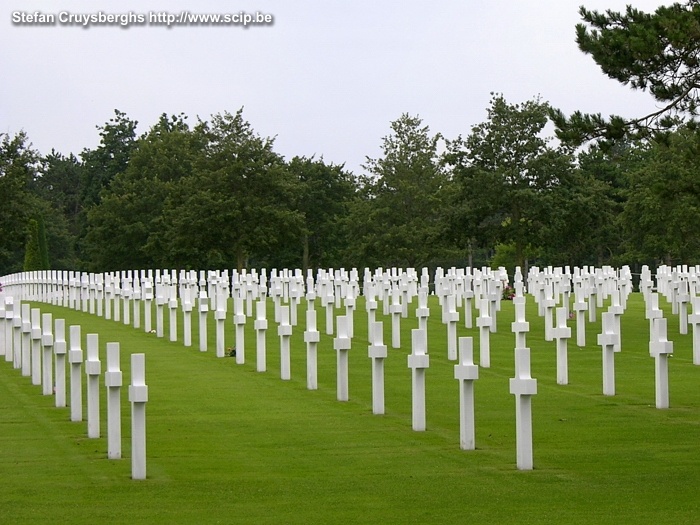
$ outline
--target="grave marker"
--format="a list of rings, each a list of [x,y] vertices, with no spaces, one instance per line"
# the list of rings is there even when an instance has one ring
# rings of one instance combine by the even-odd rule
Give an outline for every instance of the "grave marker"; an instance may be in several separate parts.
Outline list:
[[[65,319],[57,319],[55,322],[55,340],[54,345],[55,367],[55,406],[61,408],[66,406],[66,387],[65,366],[67,345],[65,338]]]
[[[41,351],[42,333],[40,319],[41,321],[41,313],[39,308],[31,308],[31,380],[33,385],[41,385],[42,372],[41,361]]]
[[[70,399],[71,421],[76,422],[82,421],[82,382],[81,371],[83,359],[83,352],[81,346],[81,327],[73,324],[70,328],[70,350],[68,355],[68,359],[70,364]]]
[[[278,327],[278,335],[280,338],[280,371],[282,380],[291,380],[291,374],[290,340],[292,333],[292,327],[289,321],[289,306],[279,306],[279,313],[280,323]]]
[[[118,342],[107,343],[107,369],[105,373],[105,386],[107,389],[107,424],[108,446],[108,459],[121,459],[121,408],[120,395],[122,383],[122,373],[120,369],[120,346]]]
[[[473,339],[470,337],[459,337],[459,345],[460,363],[454,366],[454,377],[459,381],[460,403],[460,448],[463,450],[475,450],[475,428],[474,405],[474,381],[478,379],[478,366],[473,363]]]
[[[52,314],[46,312],[42,317],[42,346],[43,350],[42,361],[42,381],[43,395],[53,395],[53,352],[54,340],[52,332]]]
[[[351,347],[351,340],[349,336],[347,318],[344,316],[337,316],[337,336],[332,342],[337,354],[337,397],[338,401],[349,401],[348,364],[348,352]]]
[[[425,431],[426,427],[425,394],[425,371],[429,366],[429,356],[427,353],[427,335],[425,331],[418,329],[412,329],[412,353],[407,356],[408,366],[412,371],[412,427],[414,431]]]
[[[261,299],[256,302],[256,319],[254,323],[254,328],[256,332],[256,368],[258,372],[266,372],[266,331],[268,327],[268,322],[266,318],[266,303],[265,299]]]
[[[87,378],[87,426],[89,438],[100,438],[99,384],[99,377],[101,373],[101,364],[99,358],[99,339],[97,334],[87,334],[87,358],[85,362],[85,371]]]
[[[370,342],[368,354],[372,362],[372,386],[373,414],[377,415],[381,415],[385,413],[384,390],[384,360],[387,356],[387,347],[383,342],[383,322],[374,322],[369,326],[370,334]]]
[[[145,406],[148,399],[148,387],[145,382],[145,354],[131,354],[131,384],[129,387],[129,400],[131,404],[132,448],[132,479],[139,480],[146,479],[146,431]]]
[[[615,330],[615,322],[613,313],[606,312],[602,314],[602,333],[598,335],[598,343],[602,348],[602,362],[603,384],[603,395],[610,396],[615,396],[615,379],[614,356],[615,346],[619,344],[619,337]]]
[[[317,380],[317,347],[320,340],[320,334],[317,329],[316,324],[316,311],[313,309],[308,309],[306,313],[306,329],[304,332],[304,339],[307,349],[307,389],[314,390],[318,389]]]
[[[649,346],[650,353],[655,359],[655,388],[656,408],[661,409],[669,408],[668,358],[673,352],[673,343],[667,340],[667,320],[664,318],[655,318],[653,322],[653,332],[652,341]]]
[[[510,393],[516,396],[516,434],[517,466],[518,470],[533,470],[532,420],[531,397],[537,394],[537,380],[531,377],[530,368],[530,348],[515,348],[515,377],[510,379]]]

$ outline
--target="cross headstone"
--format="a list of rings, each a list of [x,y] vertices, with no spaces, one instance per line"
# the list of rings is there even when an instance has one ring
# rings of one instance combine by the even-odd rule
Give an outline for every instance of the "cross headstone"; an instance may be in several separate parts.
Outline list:
[[[668,358],[673,352],[673,343],[667,340],[667,320],[664,318],[655,318],[653,322],[653,335],[649,347],[650,353],[655,359],[655,386],[656,408],[661,409],[669,408]]]
[[[429,366],[429,356],[427,350],[427,335],[425,331],[418,329],[412,329],[412,353],[407,356],[408,366],[412,371],[412,427],[414,431],[424,431],[426,427],[425,392],[425,371]]]
[[[85,371],[87,378],[87,425],[89,438],[100,438],[99,381],[99,377],[101,373],[101,364],[99,358],[99,339],[97,334],[87,334],[87,358],[85,362]]]
[[[53,352],[54,340],[52,330],[53,325],[52,320],[52,314],[46,312],[42,317],[42,383],[43,395],[53,395]]]
[[[445,321],[447,325],[448,356],[448,360],[457,361],[457,323],[459,319],[459,314],[456,308],[454,295],[450,294],[447,298],[447,311],[445,315]]]
[[[71,421],[76,422],[82,421],[82,382],[81,371],[83,359],[83,353],[81,345],[81,327],[73,324],[70,328],[70,350],[68,354],[68,358],[70,365],[70,399]]]
[[[515,348],[515,377],[510,379],[510,393],[516,396],[516,434],[517,466],[518,470],[533,470],[532,420],[531,397],[537,394],[537,380],[531,377],[530,366],[530,348]]]
[[[266,372],[266,331],[268,327],[268,322],[266,318],[266,301],[264,298],[256,301],[256,319],[254,322],[254,328],[256,332],[256,370],[259,372]]]
[[[67,345],[65,337],[65,319],[57,319],[55,322],[55,340],[54,344],[55,366],[55,406],[61,408],[66,406],[66,385],[65,366],[67,349]]]
[[[121,459],[121,408],[120,395],[122,383],[122,373],[120,369],[120,345],[116,342],[107,343],[107,368],[104,381],[107,389],[107,424],[108,446],[108,459]]]
[[[0,320],[4,323],[4,330],[5,360],[7,362],[13,362],[15,349],[13,347],[13,326],[15,313],[14,312],[14,298],[10,296],[4,298],[4,319]]]
[[[316,327],[316,311],[313,309],[308,309],[306,313],[306,329],[304,332],[304,340],[306,344],[307,352],[307,389],[314,390],[318,389],[317,374],[317,347],[320,340],[320,334]]]
[[[21,375],[27,377],[31,377],[31,357],[32,337],[31,306],[27,303],[23,303],[21,306],[22,333],[21,354]]]
[[[41,385],[42,372],[41,361],[41,345],[42,341],[41,318],[41,312],[39,308],[31,308],[31,379],[33,385]]]
[[[337,316],[337,337],[332,341],[337,354],[337,397],[338,401],[349,401],[349,362],[348,353],[351,347],[351,340],[349,336],[347,320],[345,316]]]
[[[280,338],[280,371],[282,380],[291,380],[291,374],[290,340],[292,333],[292,327],[289,321],[289,306],[280,306],[279,310],[280,322],[278,329],[278,334]]]
[[[552,336],[556,343],[557,383],[561,385],[568,385],[568,339],[571,338],[571,328],[567,326],[568,310],[566,307],[560,307],[556,309],[556,327],[552,329]]]
[[[370,342],[368,354],[372,362],[372,385],[373,413],[377,415],[384,414],[385,410],[384,401],[384,359],[388,356],[387,347],[383,342],[383,322],[374,322],[369,326],[370,334]]]
[[[207,319],[209,308],[209,303],[207,293],[204,289],[200,291],[198,304],[199,312],[199,347],[201,352],[204,352],[208,350]]]
[[[478,379],[478,366],[473,363],[473,339],[470,337],[459,337],[459,345],[460,363],[454,366],[454,375],[455,379],[459,380],[460,404],[460,448],[463,450],[475,450],[475,445],[474,390],[474,381]]]
[[[526,297],[515,297],[513,299],[515,314],[515,321],[511,325],[511,330],[515,335],[515,348],[524,348],[527,346],[526,339],[526,335],[529,331],[529,323],[525,319]]]
[[[598,343],[602,349],[603,395],[610,396],[615,395],[615,375],[614,356],[615,346],[619,344],[619,336],[615,330],[615,325],[614,314],[609,312],[602,313],[602,333],[598,335]]]
[[[480,349],[479,360],[479,364],[481,367],[488,368],[490,367],[490,327],[492,322],[492,318],[489,314],[489,302],[488,298],[483,298],[481,301],[480,315],[476,318],[476,323],[479,330]]]
[[[692,306],[692,313],[688,317],[688,321],[692,326],[693,350],[693,365],[700,365],[700,297],[694,297],[691,302]]]
[[[129,400],[131,404],[131,420],[132,448],[131,452],[132,458],[132,479],[139,480],[146,479],[146,423],[145,406],[148,399],[148,387],[145,382],[145,353],[131,354],[131,384],[129,387]]]
[[[397,287],[394,287],[392,294],[392,301],[390,309],[392,318],[392,348],[396,349],[401,347],[401,318],[403,309],[400,298],[400,293]]]
[[[235,342],[236,356],[235,354],[236,363],[240,365],[245,364],[245,325],[247,321],[247,318],[244,312],[244,307],[245,299],[244,297],[234,293],[234,313],[233,320],[235,327]]]

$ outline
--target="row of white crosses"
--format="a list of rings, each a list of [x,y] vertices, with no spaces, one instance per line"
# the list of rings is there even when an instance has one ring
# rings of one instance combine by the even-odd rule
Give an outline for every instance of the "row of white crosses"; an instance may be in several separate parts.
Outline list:
[[[69,326],[69,341],[66,340],[66,328],[64,318],[53,321],[51,313],[41,314],[40,308],[30,308],[29,303],[15,302],[13,296],[5,296],[0,303],[0,354],[25,376],[30,376],[33,385],[41,386],[43,395],[54,395],[56,408],[70,407],[70,421],[83,422],[83,366],[86,378],[87,424],[87,438],[100,438],[100,406],[99,379],[101,372],[98,334],[86,335],[87,351],[84,360],[81,338],[81,326]],[[146,479],[146,467],[145,403],[148,399],[148,390],[145,381],[145,354],[131,354],[131,384],[129,388],[129,398],[132,408],[132,479]],[[120,391],[122,384],[122,374],[119,363],[120,343],[106,343],[107,369],[104,377],[107,390],[107,454],[109,459],[121,459],[121,422]],[[69,389],[66,384],[66,358],[69,365]],[[71,395],[67,404],[67,389]]]
[[[572,331],[566,324],[572,281],[576,300],[577,319],[588,310],[589,320],[595,317],[595,306],[610,294],[613,298],[611,308],[603,317],[603,334],[598,338],[604,353],[603,365],[604,393],[614,396],[614,369],[608,356],[619,349],[619,317],[623,308],[621,304],[631,290],[629,272],[624,270],[617,274],[611,269],[575,269],[573,274],[559,269],[531,270],[528,282],[545,318],[547,340],[555,340],[557,348],[557,383],[568,384],[566,347]],[[417,317],[420,328],[412,333],[413,350],[408,362],[413,378],[413,429],[425,429],[425,370],[429,364],[425,327],[429,313],[427,302],[429,280],[425,269],[419,280],[415,272],[376,271],[373,275],[366,270],[364,287],[370,336],[369,356],[372,360],[373,392],[373,412],[383,414],[383,361],[386,357],[382,325],[374,321],[378,298],[382,299],[386,311],[392,314],[392,346],[401,345],[395,340],[396,326],[406,314],[408,304],[414,296],[418,297]],[[319,340],[314,303],[318,294],[327,311],[339,305],[344,285],[350,296],[346,301],[346,316],[339,317],[334,347],[338,354],[337,369],[338,400],[348,400],[347,353],[351,345],[354,298],[359,291],[354,278],[337,280],[332,274],[320,272],[316,281],[310,276],[303,282],[298,272],[278,276],[272,272],[269,292],[275,302],[276,320],[279,324],[281,371],[282,379],[289,379],[290,373],[287,349],[293,322],[290,318],[292,298],[300,297],[306,283],[307,327],[304,337],[307,347],[307,387],[317,389],[315,352]],[[436,273],[436,294],[443,305],[443,318],[448,330],[448,359],[457,360],[455,344],[456,324],[459,320],[458,305],[461,300],[465,309],[465,326],[472,316],[466,308],[473,300],[479,312],[476,325],[480,330],[481,366],[489,367],[488,335],[495,327],[495,317],[499,307],[502,287],[507,281],[502,272],[450,270],[445,273],[440,268]],[[514,277],[516,316],[512,329],[516,336],[516,377],[511,380],[511,391],[516,397],[516,423],[518,439],[518,469],[532,469],[531,407],[529,398],[536,393],[536,381],[530,377],[529,350],[525,345],[525,334],[530,328],[524,317],[524,285],[519,270]],[[244,296],[249,301],[259,293],[255,321],[259,371],[265,371],[264,333],[267,328],[264,298],[267,287],[257,284],[249,273],[244,286],[234,288],[234,323],[238,326],[246,321],[241,309]],[[460,364],[455,367],[455,377],[463,382],[474,380],[473,352],[465,349],[472,344],[460,341]],[[463,409],[460,441],[462,448],[470,448],[473,441],[473,416]],[[332,319],[326,318],[326,334],[333,334]],[[464,395],[464,406],[473,405],[473,395]],[[589,306],[577,309],[577,303],[586,299]],[[220,290],[217,294],[219,308],[224,308]],[[286,296],[291,306],[281,306]],[[210,294],[215,294],[209,279]],[[471,385],[462,383],[461,391]],[[563,307],[554,309],[559,300]],[[229,288],[224,277],[224,290]],[[556,312],[556,326],[552,318]]]

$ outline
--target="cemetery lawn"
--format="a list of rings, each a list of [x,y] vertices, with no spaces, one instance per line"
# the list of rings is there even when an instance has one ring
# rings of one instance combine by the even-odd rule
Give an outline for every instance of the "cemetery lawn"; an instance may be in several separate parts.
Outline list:
[[[69,408],[55,408],[54,401],[0,356],[0,522],[9,524],[34,523],[249,523],[253,524],[366,523],[476,523],[673,524],[700,523],[700,367],[692,365],[692,335],[678,335],[678,321],[662,297],[675,354],[669,363],[670,410],[655,409],[654,362],[648,351],[649,327],[641,294],[632,294],[622,321],[622,352],[615,355],[617,396],[602,396],[601,350],[595,338],[600,331],[600,309],[595,323],[587,323],[586,348],[577,348],[574,319],[569,347],[569,386],[556,385],[555,342],[544,342],[543,321],[531,296],[527,308],[533,377],[538,380],[538,393],[533,398],[534,471],[516,470],[515,403],[507,381],[514,375],[513,303],[504,301],[498,316],[498,332],[491,335],[491,369],[481,369],[475,385],[477,451],[459,449],[458,384],[446,351],[446,334],[437,300],[431,296],[429,327],[430,368],[426,372],[427,431],[415,433],[411,427],[411,372],[407,364],[417,299],[402,322],[401,349],[391,349],[391,318],[376,314],[384,323],[384,341],[390,348],[386,362],[386,415],[372,415],[371,376],[364,302],[360,297],[354,319],[355,335],[350,353],[349,402],[336,401],[336,357],[331,336],[325,335],[325,313],[317,304],[319,332],[318,391],[306,389],[306,353],[303,338],[305,302],[292,337],[292,380],[280,381],[279,340],[270,305],[266,373],[256,373],[254,320],[248,319],[245,336],[245,365],[215,355],[215,322],[209,314],[209,352],[199,352],[196,313],[193,317],[193,347],[182,345],[182,318],[178,319],[179,342],[168,342],[168,312],[163,339],[128,326],[74,310],[35,303],[31,305],[54,316],[82,326],[83,350],[87,333],[99,333],[102,371],[106,369],[105,344],[112,341],[121,342],[123,435],[123,460],[107,460],[104,375],[100,376],[102,422],[100,439],[88,439],[86,423],[70,423]],[[129,404],[129,353],[146,353],[147,407],[147,480],[131,480]],[[461,309],[458,336],[474,336],[475,359],[478,363],[478,330],[465,328]],[[227,346],[234,346],[230,306],[226,329]]]

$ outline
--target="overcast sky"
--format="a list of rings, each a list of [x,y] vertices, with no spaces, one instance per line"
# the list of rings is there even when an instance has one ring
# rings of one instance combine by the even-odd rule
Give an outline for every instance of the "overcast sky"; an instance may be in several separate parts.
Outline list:
[[[624,8],[628,2],[616,0],[436,0],[430,1],[292,0],[143,0],[135,1],[3,0],[0,10],[0,133],[26,132],[35,149],[47,154],[53,148],[66,155],[99,145],[97,126],[109,121],[117,108],[139,122],[138,133],[146,132],[162,113],[188,115],[190,122],[244,107],[244,116],[260,136],[276,136],[275,149],[286,158],[315,155],[359,173],[366,157],[380,157],[381,139],[390,132],[389,124],[403,113],[420,116],[432,131],[450,138],[468,134],[472,126],[485,120],[491,92],[501,92],[511,104],[538,96],[568,113],[577,110],[635,116],[655,107],[649,95],[634,92],[603,75],[591,58],[578,50],[573,37],[580,4],[599,10]],[[54,14],[133,13],[148,18],[149,12],[210,14],[261,13],[272,15],[274,24],[244,28],[239,26],[158,26],[150,24],[79,27],[58,22],[52,26],[12,24],[13,12],[34,13]],[[648,12],[669,1],[636,0],[632,5]]]

